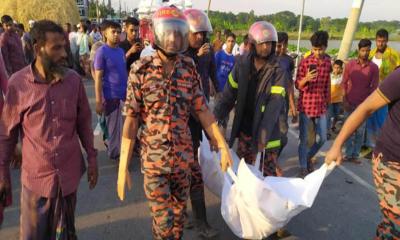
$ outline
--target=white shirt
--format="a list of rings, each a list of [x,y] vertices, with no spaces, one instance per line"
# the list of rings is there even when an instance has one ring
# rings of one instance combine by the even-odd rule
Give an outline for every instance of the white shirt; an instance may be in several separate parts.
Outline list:
[[[381,68],[382,63],[382,59],[378,59],[374,56],[372,60],[372,62],[373,62],[379,67],[377,68]]]
[[[331,85],[340,85],[342,82],[342,78],[343,80],[342,74],[335,76],[332,72],[331,77]]]
[[[241,54],[240,53],[240,48],[238,44],[236,42],[233,48],[232,53],[234,56]],[[225,50],[227,46],[226,47],[226,43],[224,43],[223,48],[222,46],[223,50]]]
[[[70,47],[72,54],[75,54],[77,50],[77,40],[78,36],[76,32],[70,32],[69,35]]]

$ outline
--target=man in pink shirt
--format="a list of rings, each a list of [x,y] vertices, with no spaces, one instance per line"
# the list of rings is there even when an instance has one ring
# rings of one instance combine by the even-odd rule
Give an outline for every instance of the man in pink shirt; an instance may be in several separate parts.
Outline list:
[[[0,118],[1,118],[4,101],[4,97],[2,96],[6,93],[7,85],[7,75],[6,71],[2,57],[1,52],[1,48],[0,51]],[[3,219],[3,215],[4,205],[8,205],[5,198],[4,198],[3,203],[0,203],[0,226],[2,225]]]
[[[22,148],[20,239],[57,239],[76,239],[74,216],[78,186],[81,178],[86,170],[86,166],[81,149],[81,144],[87,154],[88,176],[89,188],[93,189],[97,182],[97,151],[94,147],[93,134],[91,123],[91,112],[85,90],[80,77],[77,73],[64,67],[66,63],[65,39],[62,27],[51,21],[45,20],[36,23],[31,31],[35,52],[37,56],[33,63],[12,75],[9,82],[0,124],[0,186],[1,206],[9,205],[12,192],[11,185],[9,164],[20,135]]]
[[[349,117],[354,111],[369,95],[375,91],[379,83],[379,69],[377,65],[368,59],[371,49],[372,42],[367,39],[361,39],[358,45],[358,58],[350,61],[346,65],[343,77],[342,85],[345,92],[344,101],[345,116]],[[365,123],[363,123],[348,139],[345,144],[346,149],[345,156],[345,161],[354,162],[352,163],[360,164],[361,162],[359,158],[361,147],[363,141],[365,129]]]
[[[22,43],[21,39],[16,32],[14,26],[13,20],[9,15],[5,15],[1,17],[1,22],[5,32],[0,35],[0,47],[7,72],[10,76],[14,73],[26,66]]]

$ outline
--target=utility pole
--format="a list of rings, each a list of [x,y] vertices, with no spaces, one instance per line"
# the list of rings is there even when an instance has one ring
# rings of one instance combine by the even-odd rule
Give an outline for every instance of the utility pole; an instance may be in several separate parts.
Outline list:
[[[96,0],[96,21],[98,25],[100,23],[99,18],[99,0]]]
[[[303,24],[303,20],[305,5],[305,0],[302,0],[302,9],[300,17],[299,28],[298,37],[296,53],[297,55],[296,60],[296,64],[295,73],[294,77],[297,76],[297,71],[300,58],[300,44]]]
[[[119,0],[119,18],[122,18],[122,11],[121,4],[121,0]]]
[[[364,4],[364,0],[353,0],[352,10],[351,11],[350,16],[347,22],[346,27],[341,44],[338,56],[338,59],[342,60],[346,60],[347,59],[352,46],[353,41],[357,28],[362,10]]]
[[[209,0],[208,4],[207,13],[207,17],[209,15],[211,4],[211,0]]]

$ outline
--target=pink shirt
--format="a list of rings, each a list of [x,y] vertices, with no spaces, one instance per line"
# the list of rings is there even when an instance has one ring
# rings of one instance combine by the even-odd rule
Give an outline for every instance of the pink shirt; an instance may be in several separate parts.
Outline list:
[[[368,61],[365,65],[361,65],[358,59],[352,60],[346,64],[343,76],[343,88],[345,92],[345,99],[351,106],[356,107],[360,104],[378,87],[379,81],[379,70],[378,66],[371,61]]]
[[[9,162],[20,134],[22,141],[22,161],[21,174],[22,184],[30,190],[43,197],[54,197],[58,184],[61,188],[64,196],[72,193],[77,190],[80,180],[86,168],[81,149],[81,143],[88,156],[88,167],[97,167],[97,151],[94,147],[94,138],[91,123],[91,112],[83,84],[79,75],[72,70],[68,70],[64,77],[57,82],[51,84],[43,83],[35,77],[31,65],[30,65],[13,75],[10,79],[2,116],[0,123],[0,181],[9,178]]]
[[[5,32],[0,35],[0,47],[5,65],[8,74],[11,75],[16,72],[20,70],[27,65],[25,62],[25,55],[24,57],[22,42],[19,36],[15,33],[13,33]]]
[[[1,116],[2,110],[4,102],[3,94],[4,96],[7,90],[7,86],[8,78],[6,70],[3,59],[1,53],[1,49],[0,52],[0,118]]]

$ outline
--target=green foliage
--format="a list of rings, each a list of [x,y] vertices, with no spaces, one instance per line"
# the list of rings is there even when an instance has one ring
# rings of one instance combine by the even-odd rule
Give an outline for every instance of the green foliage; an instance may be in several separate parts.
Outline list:
[[[108,14],[109,15],[113,17],[116,15],[114,10],[113,8],[109,9],[104,3],[104,0],[101,4],[99,0],[98,8],[99,12],[99,18],[107,18]],[[92,19],[96,18],[97,17],[96,10],[96,0],[89,0],[89,18]]]
[[[297,50],[297,46],[292,44],[289,44],[288,47],[289,52],[296,52]],[[306,52],[310,50],[304,47],[300,47],[300,49],[299,49],[301,53],[305,53]]]
[[[358,56],[358,51],[356,50],[354,50],[349,53],[349,58],[357,58]]]
[[[339,49],[331,49],[327,51],[327,55],[328,54],[331,56],[335,56],[339,53]]]
[[[246,32],[253,22],[263,20],[268,21],[275,25],[278,31],[285,31],[289,33],[298,33],[299,21],[300,16],[288,11],[279,12],[274,14],[258,16],[254,15],[254,11],[250,11],[249,13],[241,12],[235,15],[231,12],[210,11],[209,17],[214,28],[220,30],[229,29],[235,32]],[[303,33],[307,36],[318,30],[324,30],[329,32],[331,38],[341,38],[347,23],[347,18],[342,18],[334,19],[327,17],[319,18],[315,19],[309,16],[303,16]],[[381,28],[385,28],[391,33],[396,33],[400,25],[400,21],[376,21],[372,22],[363,22],[359,24],[357,33],[356,34],[356,38],[374,38],[376,31]]]

